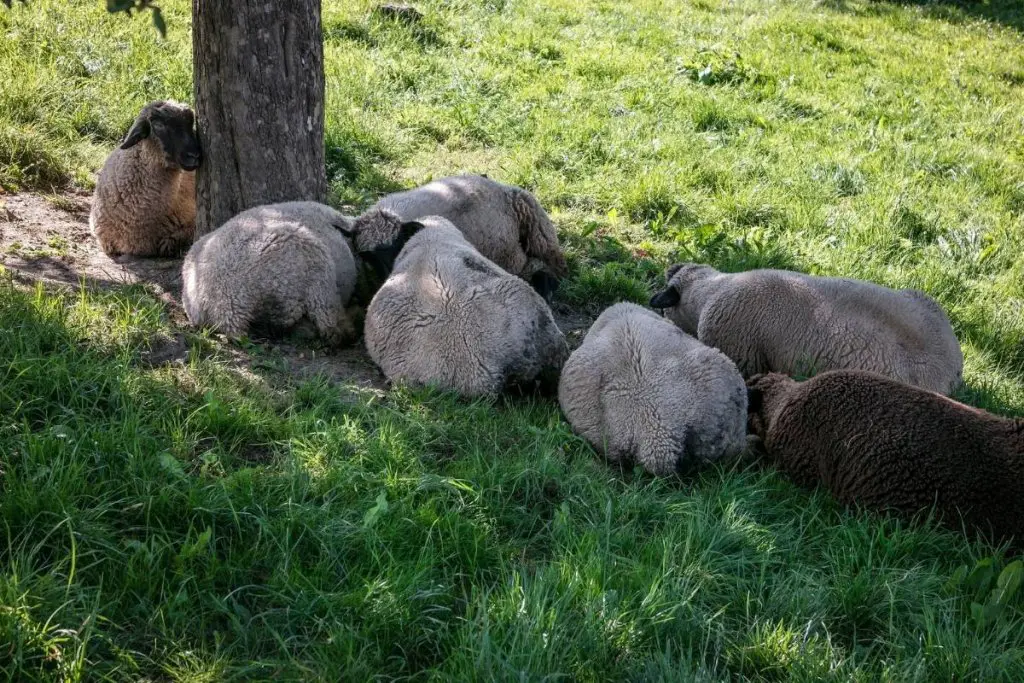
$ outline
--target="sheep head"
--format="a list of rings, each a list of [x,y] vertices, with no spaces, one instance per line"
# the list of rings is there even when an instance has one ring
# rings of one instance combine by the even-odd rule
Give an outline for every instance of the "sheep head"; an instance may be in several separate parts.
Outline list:
[[[391,241],[377,246],[373,248],[359,251],[358,256],[363,262],[371,266],[379,282],[382,283],[388,278],[401,251],[411,237],[424,227],[422,223],[415,221],[401,222],[398,228],[397,233]],[[357,228],[355,235],[357,246],[360,241],[360,233]]]
[[[202,157],[201,149],[195,129],[195,115],[191,108],[184,104],[169,100],[159,100],[150,103],[143,107],[121,145],[121,149],[129,149],[147,138],[155,141],[162,154],[167,168],[194,171],[200,165]]]
[[[692,263],[678,263],[669,267],[666,272],[667,286],[651,298],[649,305],[652,309],[660,310],[664,316],[668,309],[667,316],[678,326],[689,334],[696,334],[698,319],[697,315],[698,311],[686,311],[687,306],[682,305],[684,298],[692,284],[710,275],[717,274],[716,270],[707,265]]]
[[[793,379],[784,374],[778,373],[755,374],[747,380],[748,418],[748,428],[755,435],[764,439],[774,414],[777,408],[775,402],[787,393],[796,383]]]

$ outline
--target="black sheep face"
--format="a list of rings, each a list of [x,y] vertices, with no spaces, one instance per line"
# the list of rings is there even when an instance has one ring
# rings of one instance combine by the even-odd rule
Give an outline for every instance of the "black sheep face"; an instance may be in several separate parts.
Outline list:
[[[147,104],[136,119],[120,147],[124,149],[129,149],[143,140],[151,137],[157,142],[163,153],[168,168],[195,171],[200,165],[202,158],[201,148],[195,129],[195,116],[190,107],[171,101],[160,100]]]

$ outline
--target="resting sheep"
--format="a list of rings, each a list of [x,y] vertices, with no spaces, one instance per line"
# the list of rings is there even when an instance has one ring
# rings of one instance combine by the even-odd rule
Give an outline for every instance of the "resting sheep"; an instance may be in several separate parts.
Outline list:
[[[719,351],[706,346],[649,310],[630,303],[619,303],[605,310],[590,328],[581,346],[571,355],[563,368],[558,393],[560,406],[574,430],[613,461],[633,458],[654,474],[665,475],[697,465],[737,455],[746,447],[747,398],[744,382],[732,361]]]
[[[407,222],[431,215],[442,216],[455,225],[481,254],[508,272],[526,279],[545,299],[549,298],[567,272],[567,267],[554,226],[546,213],[531,193],[520,188],[500,183],[481,175],[462,175],[443,178],[414,189],[387,195],[356,221],[356,246],[361,252],[392,241],[394,225],[389,221],[380,219],[380,210],[388,210]]]
[[[989,535],[999,543],[1013,537],[1017,547],[1024,547],[1024,421],[998,417],[935,393],[916,388],[873,373],[858,371],[829,371],[801,383],[781,374],[756,375],[748,380],[751,430],[761,438],[769,460],[803,487],[823,486],[845,505],[860,504],[873,509],[891,509],[910,516],[934,505],[940,519],[956,527],[960,512],[966,525]]]
[[[201,151],[194,127],[194,112],[186,105],[168,100],[150,102],[142,109],[121,145],[110,154],[98,176],[89,220],[90,230],[106,254],[112,258],[124,255],[144,257],[161,256],[178,256],[194,241],[196,209],[195,172],[201,162]]]
[[[389,380],[453,390],[467,396],[494,396],[510,385],[528,385],[539,379],[542,384],[561,367],[568,353],[567,344],[543,299],[522,280],[506,272],[480,254],[451,222],[437,215],[404,224],[394,244],[393,272],[374,296],[365,314],[365,343],[370,355]]]
[[[355,287],[356,263],[344,233],[349,230],[352,220],[328,206],[310,201],[296,201],[259,206],[241,212],[216,230],[197,240],[185,257],[183,268],[183,305],[190,321],[196,326],[210,326],[231,337],[240,337],[256,326],[281,329],[290,327],[304,319],[311,321],[319,334],[329,344],[340,345],[356,336],[345,307]]]
[[[733,274],[721,273],[708,265],[676,264],[667,270],[668,287],[651,298],[650,307],[665,310],[665,315],[681,329],[730,356],[745,376],[769,371],[797,375],[837,369],[856,369],[873,371],[922,388],[949,394],[960,384],[964,358],[948,318],[937,303],[922,291],[910,289],[894,290],[868,282],[843,278],[821,277],[781,270],[756,270]]]

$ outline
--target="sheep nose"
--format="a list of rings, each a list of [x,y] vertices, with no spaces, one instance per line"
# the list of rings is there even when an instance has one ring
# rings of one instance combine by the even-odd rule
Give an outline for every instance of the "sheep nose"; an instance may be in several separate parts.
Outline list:
[[[198,168],[200,164],[200,156],[192,154],[193,155],[186,155],[183,160],[182,167],[186,170],[190,171],[194,170]]]

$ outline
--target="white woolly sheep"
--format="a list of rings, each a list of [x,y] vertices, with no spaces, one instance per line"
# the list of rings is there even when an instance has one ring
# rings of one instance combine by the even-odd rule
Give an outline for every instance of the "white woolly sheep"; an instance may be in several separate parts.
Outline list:
[[[355,338],[352,322],[344,309],[356,284],[356,263],[345,235],[350,228],[352,220],[328,206],[310,201],[294,201],[254,207],[238,214],[219,228],[196,241],[185,257],[183,267],[183,305],[190,321],[196,326],[210,326],[231,337],[243,336],[254,326],[276,329],[289,328],[304,319],[312,322],[320,336],[331,345],[340,345]]]
[[[837,369],[855,369],[872,371],[912,385],[949,395],[961,382],[964,357],[948,318],[939,305],[922,291],[910,289],[893,290],[873,283],[853,279],[812,276],[784,270],[756,270],[728,275],[703,264],[676,264],[667,271],[668,287],[651,298],[650,307],[664,310],[667,317],[686,332],[726,353],[746,376],[767,372],[805,375]]]
[[[389,210],[406,222],[434,215],[444,217],[461,230],[466,238],[482,255],[510,273],[526,279],[545,299],[549,298],[568,271],[554,225],[534,196],[524,189],[500,183],[480,175],[462,175],[443,178],[414,189],[387,195],[355,222],[356,246],[360,251],[371,250],[380,245],[391,242],[394,236],[394,221],[381,220],[380,210]]]
[[[653,474],[664,475],[738,455],[746,446],[747,394],[744,382],[734,363],[719,351],[706,346],[651,311],[630,303],[619,303],[605,310],[590,328],[581,346],[573,352],[562,370],[558,393],[559,403],[572,428],[612,461],[636,460]]]
[[[105,253],[112,258],[124,255],[144,257],[161,256],[178,256],[194,241],[196,210],[195,172],[201,161],[201,151],[194,127],[194,112],[186,105],[168,100],[150,102],[142,109],[121,145],[110,154],[99,173],[90,214],[90,229]]]
[[[391,275],[374,296],[366,312],[364,335],[368,353],[389,380],[453,390],[467,396],[493,396],[510,386],[528,387],[537,380],[543,385],[560,368],[569,352],[566,342],[541,296],[522,280],[508,273],[481,255],[452,223],[437,215],[404,224],[384,268],[393,263]],[[370,260],[381,257],[380,249],[367,255]]]

